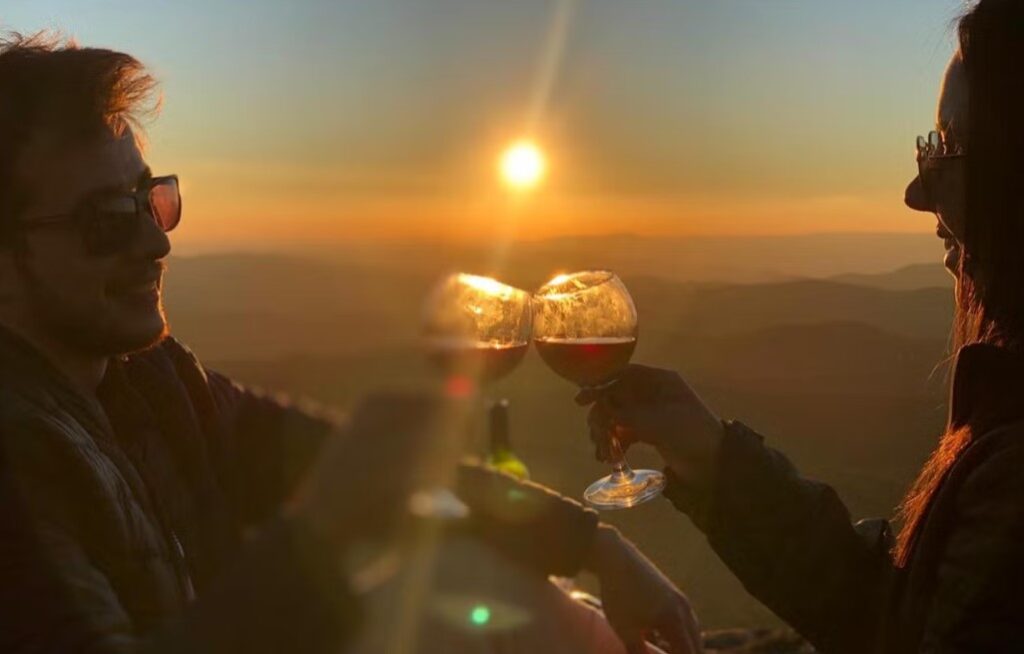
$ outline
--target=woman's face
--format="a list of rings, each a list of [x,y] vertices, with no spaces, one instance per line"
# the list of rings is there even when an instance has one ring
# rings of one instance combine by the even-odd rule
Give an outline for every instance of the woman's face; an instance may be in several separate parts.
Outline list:
[[[911,209],[932,213],[937,217],[936,235],[943,240],[945,247],[944,266],[953,273],[957,270],[963,240],[966,209],[965,157],[943,159],[933,159],[924,165],[924,182],[919,174],[906,188],[905,202]],[[955,54],[946,69],[938,101],[936,129],[949,149],[968,152],[966,138],[967,104],[968,96],[962,61],[959,54]]]

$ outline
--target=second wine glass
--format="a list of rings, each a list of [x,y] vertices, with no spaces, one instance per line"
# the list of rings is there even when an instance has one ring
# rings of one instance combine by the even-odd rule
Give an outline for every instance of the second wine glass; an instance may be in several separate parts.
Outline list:
[[[522,360],[529,346],[532,316],[530,295],[525,291],[502,283],[492,278],[462,273],[457,273],[444,278],[427,298],[423,321],[423,335],[428,357],[442,373],[450,390],[473,392],[479,385],[494,381],[510,373]]]
[[[428,359],[442,375],[445,394],[454,401],[447,431],[452,441],[436,444],[441,461],[457,460],[463,453],[465,443],[462,437],[468,431],[480,386],[506,376],[521,362],[529,346],[532,318],[530,294],[491,278],[463,273],[445,276],[427,296],[421,325],[423,342]],[[442,470],[433,476],[444,479],[439,486],[417,493],[410,504],[414,513],[426,517],[459,518],[467,513],[467,507],[445,486],[452,471]]]
[[[541,357],[554,372],[584,388],[602,388],[612,385],[629,362],[637,342],[638,320],[636,309],[628,290],[618,277],[610,271],[585,271],[569,274],[558,275],[538,290],[534,297],[534,342]],[[595,508],[606,509],[629,508],[658,496],[665,485],[665,476],[656,470],[633,470],[627,465],[614,428],[608,436],[613,466],[613,473],[591,484],[584,493],[584,499]]]

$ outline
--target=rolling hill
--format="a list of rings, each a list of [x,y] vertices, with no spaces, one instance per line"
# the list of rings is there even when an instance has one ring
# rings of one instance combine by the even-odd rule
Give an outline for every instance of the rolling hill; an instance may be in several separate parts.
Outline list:
[[[171,262],[166,285],[166,302],[173,329],[203,355],[223,359],[270,359],[295,354],[341,354],[412,342],[417,335],[422,300],[436,279],[434,274],[356,264],[341,264],[295,257],[246,254],[175,258]],[[623,274],[639,309],[644,339],[659,341],[740,333],[777,325],[856,321],[899,335],[936,339],[945,338],[952,312],[951,292],[942,288],[894,290],[826,280],[805,279],[758,284],[675,282],[664,278]]]
[[[909,265],[890,272],[870,274],[866,273],[850,273],[834,276],[829,279],[837,282],[890,290],[911,290],[935,287],[947,289],[952,288],[953,280],[949,273],[940,263],[922,263]]]

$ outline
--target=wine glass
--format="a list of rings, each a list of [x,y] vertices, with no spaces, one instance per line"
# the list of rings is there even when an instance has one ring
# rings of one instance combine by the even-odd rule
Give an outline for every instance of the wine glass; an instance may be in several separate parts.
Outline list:
[[[480,386],[506,376],[522,361],[529,347],[532,322],[531,298],[529,293],[490,278],[458,272],[442,279],[428,296],[425,304],[422,325],[422,336],[428,359],[443,376],[445,394],[454,400],[474,400]],[[466,506],[447,489],[436,488],[415,494],[410,505],[415,514],[433,517],[461,517],[457,505]],[[465,433],[470,417],[467,403],[459,402],[467,410],[448,416],[451,423],[448,432],[454,434]],[[443,461],[450,459],[449,452],[442,456]]]
[[[473,394],[481,384],[495,381],[511,372],[522,360],[528,350],[532,322],[531,299],[529,293],[487,277],[458,273],[444,278],[427,298],[423,322],[423,336],[429,359],[445,376],[446,391],[457,394]]]
[[[585,388],[598,389],[610,386],[627,365],[636,346],[638,323],[637,313],[630,294],[620,279],[611,271],[586,271],[556,276],[534,294],[534,342],[541,357],[555,373]],[[665,485],[665,476],[656,470],[632,470],[627,464],[614,429],[608,436],[613,462],[613,473],[591,484],[584,493],[584,499],[595,508],[606,509],[629,508],[658,496]]]

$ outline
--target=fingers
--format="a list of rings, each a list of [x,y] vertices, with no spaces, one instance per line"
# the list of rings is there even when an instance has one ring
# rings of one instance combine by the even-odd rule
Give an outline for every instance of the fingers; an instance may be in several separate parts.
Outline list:
[[[650,403],[682,396],[689,392],[689,387],[676,371],[632,364],[625,369],[616,382],[607,389],[601,399],[614,407]]]
[[[579,391],[575,397],[576,404],[587,405],[603,399],[618,397],[645,397],[655,395],[667,386],[676,385],[684,383],[678,373],[672,370],[651,367],[638,364],[629,364],[614,381],[596,388],[585,388]]]
[[[600,461],[607,462],[610,460],[611,452],[609,437],[614,427],[614,423],[611,417],[602,405],[598,404],[591,409],[588,415],[588,425],[590,438],[595,447],[595,458]]]
[[[604,390],[605,389],[584,388],[578,392],[574,399],[575,402],[580,406],[586,406],[599,400]]]
[[[575,402],[581,406],[602,403],[611,408],[629,407],[638,404],[655,402],[668,399],[689,397],[693,394],[692,390],[679,373],[673,370],[656,368],[637,364],[629,364],[615,381],[599,388],[589,388],[580,390],[575,397]]]

